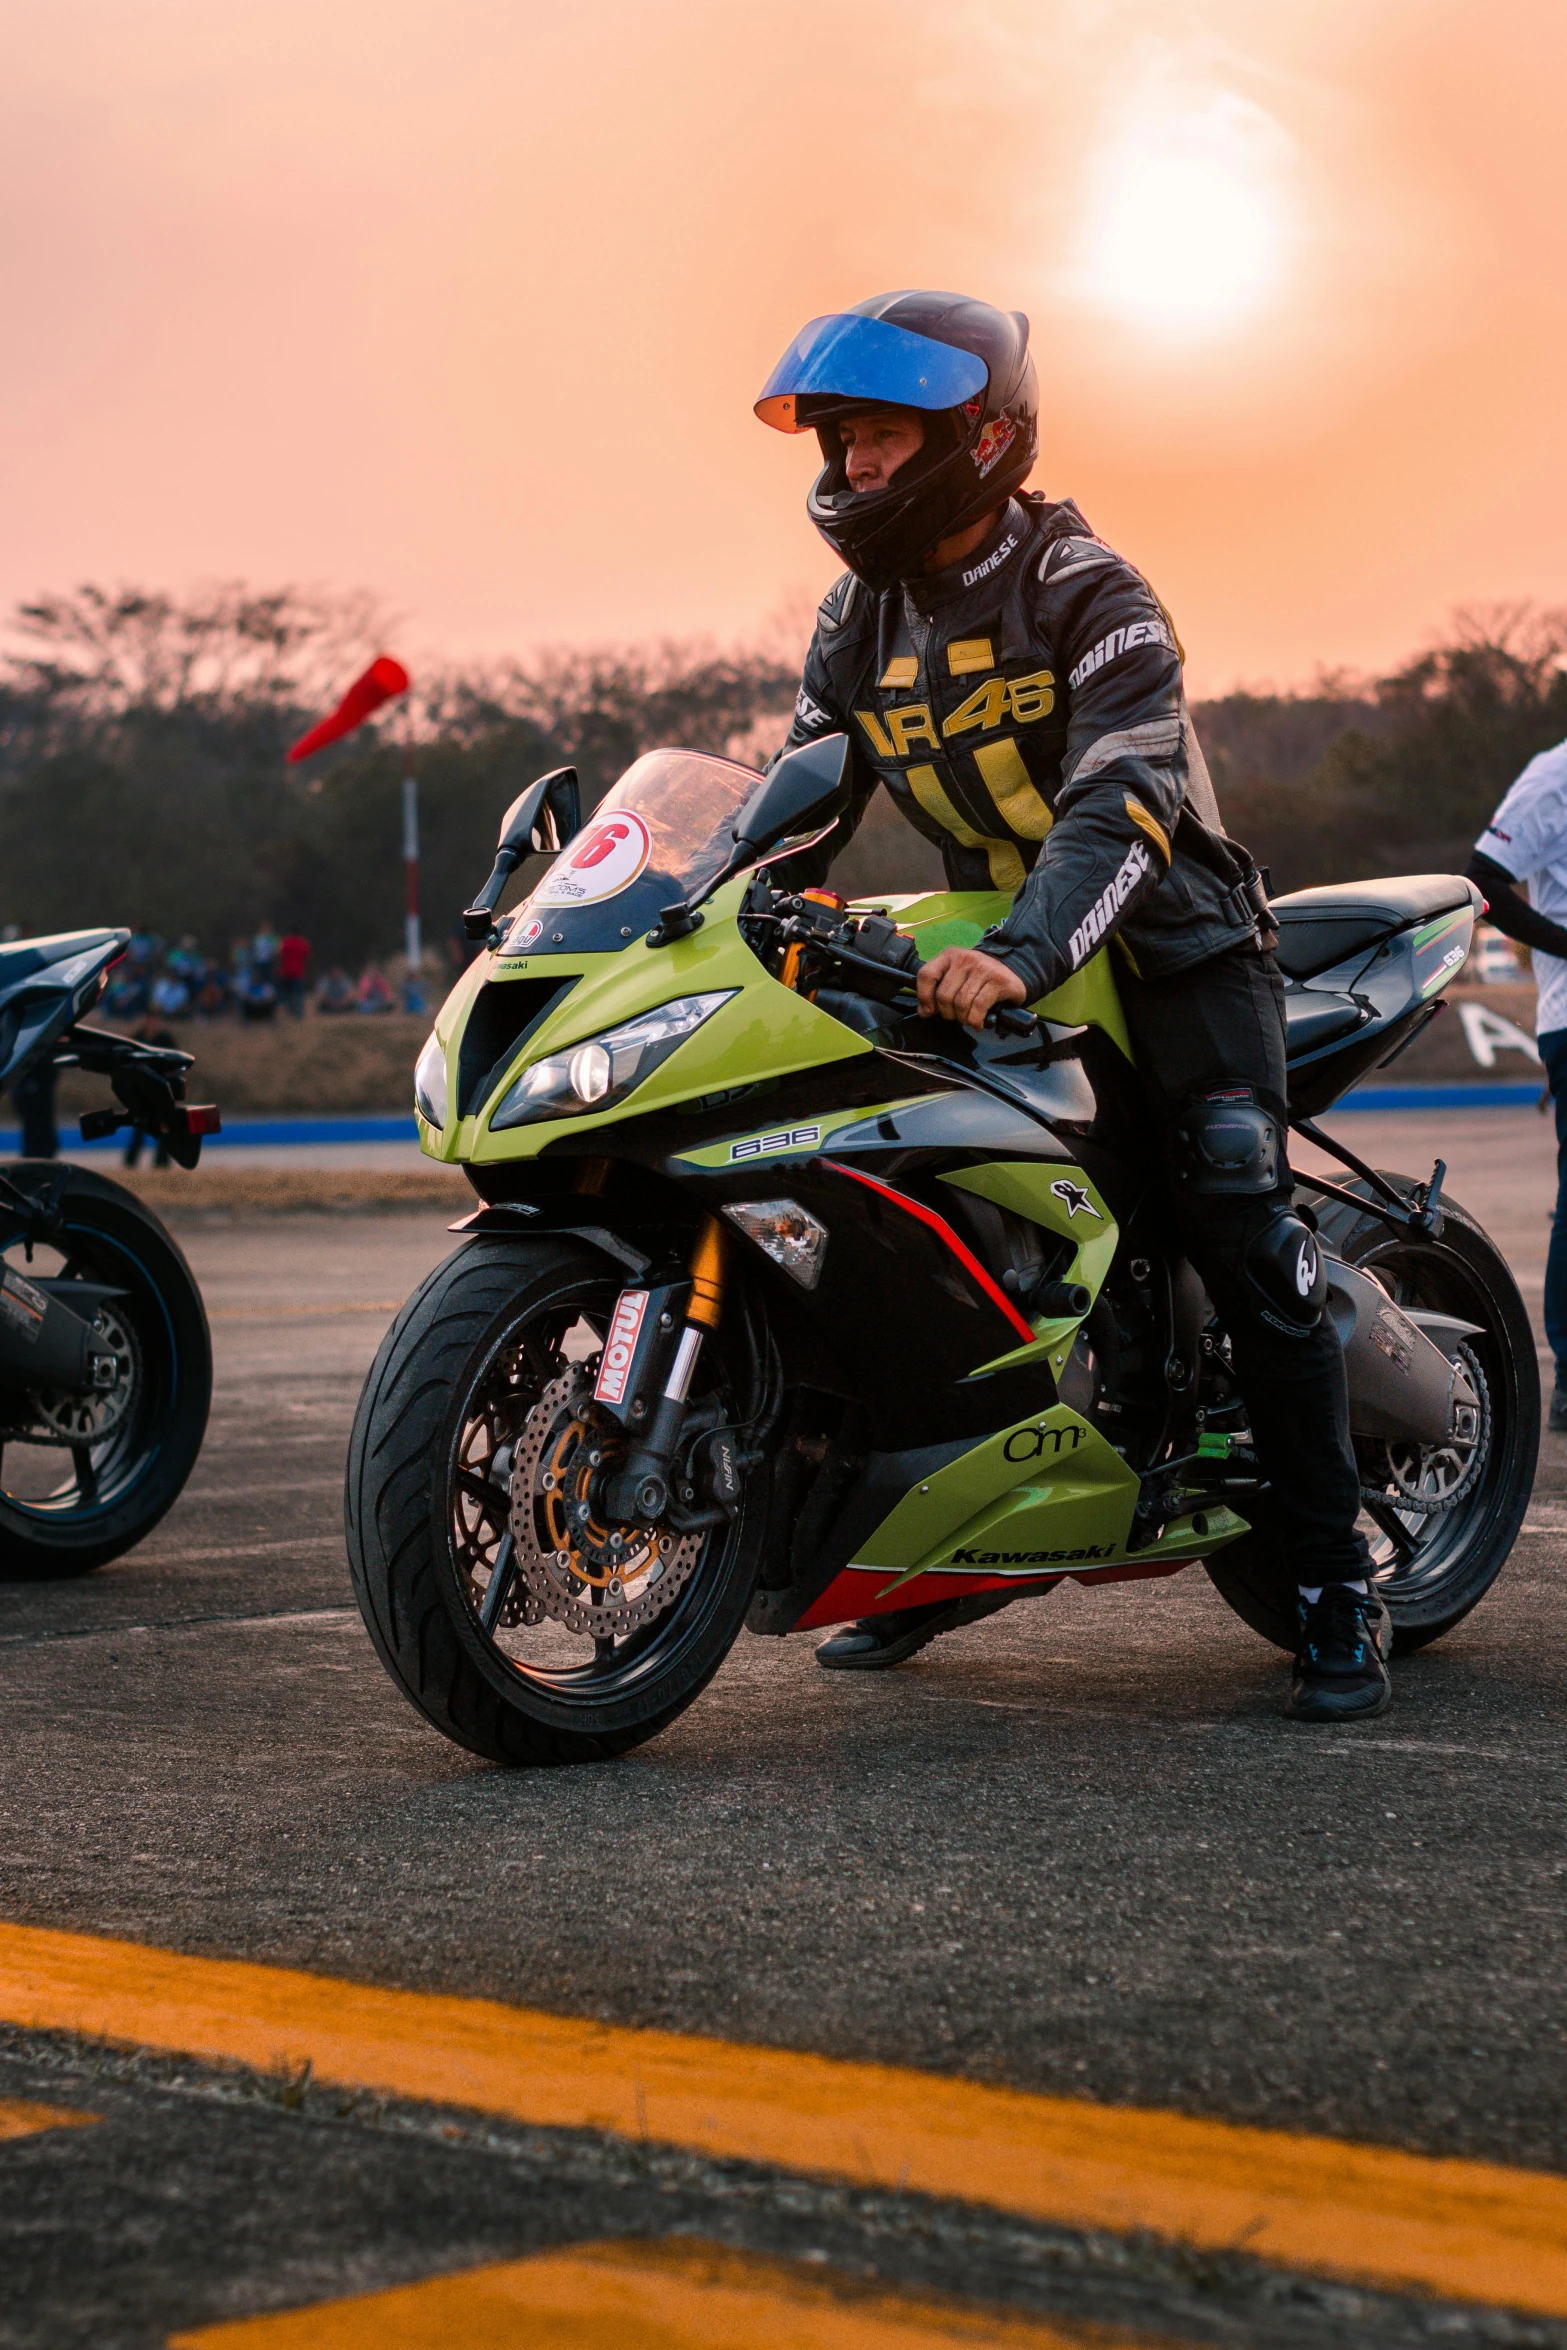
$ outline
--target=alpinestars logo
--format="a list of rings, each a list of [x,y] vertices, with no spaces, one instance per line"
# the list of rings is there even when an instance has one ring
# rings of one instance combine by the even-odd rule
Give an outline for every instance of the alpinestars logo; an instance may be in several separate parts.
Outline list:
[[[1101,669],[1140,647],[1150,645],[1172,649],[1169,632],[1161,620],[1153,618],[1111,631],[1086,653],[1069,672],[1068,684],[1073,690]]]
[[[1098,1210],[1094,1207],[1086,1189],[1068,1179],[1063,1178],[1054,1181],[1050,1187],[1053,1195],[1062,1200],[1066,1208],[1070,1221],[1080,1213],[1085,1213],[1097,1220],[1103,1220]]]
[[[1143,841],[1137,840],[1132,843],[1120,868],[1071,936],[1068,949],[1072,969],[1078,969],[1095,950],[1111,924],[1139,883],[1150,872],[1150,855]]]
[[[985,579],[1001,567],[1016,550],[1020,542],[1015,533],[1009,533],[1005,540],[980,564],[963,572],[962,583],[964,587],[970,587]]]

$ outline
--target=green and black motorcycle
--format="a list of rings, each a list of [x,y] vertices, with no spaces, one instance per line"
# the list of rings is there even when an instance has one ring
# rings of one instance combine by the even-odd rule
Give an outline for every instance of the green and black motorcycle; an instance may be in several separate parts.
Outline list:
[[[482,1203],[455,1227],[461,1242],[400,1312],[371,1367],[353,1433],[345,1501],[358,1602],[387,1670],[429,1721],[469,1750],[511,1764],[605,1758],[650,1738],[696,1698],[743,1629],[778,1636],[929,1601],[958,1600],[963,1621],[1057,1585],[1166,1577],[1200,1559],[1225,1599],[1265,1638],[1292,1647],[1295,1609],[1222,1328],[1177,1242],[1140,1111],[1110,956],[1102,952],[1032,1012],[1003,1011],[983,1034],[916,1016],[911,977],[924,957],[978,939],[1008,901],[978,893],[862,903],[783,887],[786,855],[826,835],[844,806],[842,736],[791,753],[765,778],[720,757],[661,750],[638,759],[582,829],[572,770],[541,778],[508,811],[494,870],[467,922],[486,948],[452,993],[418,1062],[415,1090],[426,1152],[464,1168]],[[1439,1638],[1480,1600],[1510,1552],[1531,1488],[1540,1413],[1536,1353],[1518,1289],[1487,1235],[1429,1179],[1377,1172],[1315,1126],[1314,1116],[1411,1039],[1466,958],[1480,899],[1465,879],[1435,875],[1303,892],[1274,903],[1289,1002],[1292,1124],[1345,1172],[1308,1182],[1346,1358],[1368,1536],[1401,1649]],[[557,854],[520,909],[493,912],[529,847]]]

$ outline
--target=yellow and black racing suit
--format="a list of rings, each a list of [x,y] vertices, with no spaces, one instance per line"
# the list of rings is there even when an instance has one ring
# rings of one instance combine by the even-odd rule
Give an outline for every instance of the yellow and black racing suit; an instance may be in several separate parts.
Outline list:
[[[984,944],[1018,971],[1034,999],[1057,984],[1113,934],[1121,936],[1134,968],[1151,978],[1190,967],[1256,935],[1260,899],[1252,863],[1224,835],[1182,696],[1180,653],[1166,615],[1139,573],[1093,535],[1074,505],[1026,495],[1009,501],[988,538],[961,566],[872,595],[851,573],[837,581],[820,607],[788,746],[842,728],[853,743],[853,801],[834,845],[851,834],[879,781],[912,823],[942,850],[951,887],[1016,893],[1012,912]]]

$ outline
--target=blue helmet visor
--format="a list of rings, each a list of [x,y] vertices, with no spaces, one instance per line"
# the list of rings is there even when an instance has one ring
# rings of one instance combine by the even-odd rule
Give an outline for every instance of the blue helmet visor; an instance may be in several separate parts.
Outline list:
[[[989,372],[978,356],[878,319],[852,313],[827,315],[809,322],[788,346],[755,404],[755,413],[773,428],[790,433],[811,429],[797,418],[796,400],[807,395],[931,411],[950,410],[984,392]]]

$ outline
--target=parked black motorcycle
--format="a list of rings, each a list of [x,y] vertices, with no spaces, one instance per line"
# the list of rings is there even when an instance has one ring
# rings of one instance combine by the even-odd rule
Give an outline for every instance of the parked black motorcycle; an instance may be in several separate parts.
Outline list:
[[[0,1167],[0,1578],[29,1579],[83,1574],[121,1555],[151,1531],[181,1492],[202,1446],[211,1400],[211,1349],[202,1297],[182,1253],[162,1222],[124,1187],[77,1165],[22,1159]],[[218,1112],[183,1099],[191,1055],[81,1024],[130,938],[124,929],[99,929],[0,944],[0,1088],[51,1063],[107,1075],[118,1105],[85,1114],[79,1124],[87,1141],[133,1126],[156,1138],[179,1166],[196,1166],[203,1135],[219,1131]]]

